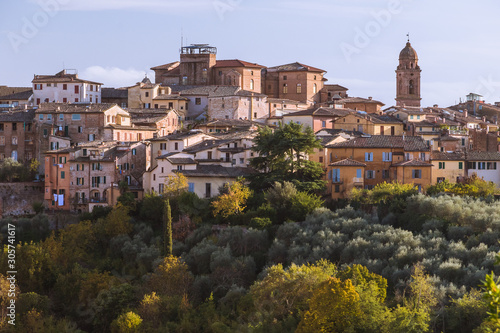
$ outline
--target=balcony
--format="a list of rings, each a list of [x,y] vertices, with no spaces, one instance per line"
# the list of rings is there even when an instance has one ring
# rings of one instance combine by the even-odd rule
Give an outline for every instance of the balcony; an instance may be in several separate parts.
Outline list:
[[[344,181],[342,181],[344,180],[336,177],[334,178],[332,178],[332,183],[335,184],[343,184]]]

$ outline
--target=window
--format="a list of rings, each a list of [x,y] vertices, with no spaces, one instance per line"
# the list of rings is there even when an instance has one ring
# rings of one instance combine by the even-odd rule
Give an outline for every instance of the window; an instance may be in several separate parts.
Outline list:
[[[177,169],[178,171],[182,171],[183,170],[182,165],[177,165]]]
[[[136,148],[133,148],[132,151],[132,155],[136,155]]]
[[[323,156],[320,156],[319,159],[319,163],[323,163]]]
[[[65,164],[66,162],[66,157],[59,157],[59,164]]]
[[[317,85],[315,82],[313,85],[313,93],[316,94],[317,92]]]
[[[197,105],[201,105],[201,98],[195,98],[195,104]],[[173,103],[169,103],[169,108],[173,108]]]
[[[439,162],[439,169],[445,169],[445,162]]]
[[[178,150],[178,144],[176,141],[174,144],[174,150]]]
[[[287,80],[287,76],[285,74],[283,77],[283,80]]]
[[[75,103],[78,103],[79,102],[79,98],[75,98]]]
[[[0,123],[0,131],[4,131],[4,124],[2,123]]]
[[[80,86],[76,85],[74,87],[74,92],[75,94],[79,94],[79,87]]]
[[[35,84],[35,90],[42,90],[43,89],[43,85],[41,84]]]
[[[356,177],[358,178],[362,178],[362,169],[357,169],[356,172]]]
[[[88,137],[88,141],[94,141],[95,139],[95,134],[89,134]]]
[[[389,170],[382,170],[382,178],[384,179],[388,179],[390,177],[390,173]]]
[[[67,84],[63,84],[63,90],[67,90]]]
[[[44,118],[43,114],[40,114],[39,116],[39,120],[43,120]]]
[[[496,162],[487,162],[487,170],[496,170]]]
[[[391,162],[392,160],[392,152],[383,152],[382,155],[382,160],[385,162]]]
[[[145,97],[149,97],[149,92],[145,92]]]
[[[17,145],[18,143],[18,138],[15,136],[13,136],[12,139],[12,145]]]
[[[65,171],[61,171],[61,177],[59,178],[64,179],[65,179]]]
[[[159,193],[163,193],[164,191],[164,184],[162,183],[160,184],[159,185]]]
[[[205,186],[206,187],[205,192],[205,196],[206,198],[210,198],[211,196],[211,183],[206,183]]]
[[[299,94],[303,91],[302,90],[301,84],[297,84],[297,94]]]
[[[366,179],[375,179],[375,171],[373,170],[366,170]]]
[[[81,120],[81,115],[79,114],[72,114],[72,120]]]
[[[463,168],[463,162],[459,162],[459,170],[462,170]]]
[[[4,146],[5,144],[5,137],[4,136],[0,136],[0,146]]]
[[[239,161],[240,164],[244,164],[244,158],[240,158]]]
[[[331,178],[332,176],[332,181],[333,183],[338,182],[340,182],[340,169],[338,168],[334,168],[333,170],[332,168]]]
[[[420,115],[417,115],[417,120],[420,120]]]
[[[373,153],[371,152],[366,152],[365,155],[365,161],[373,161]]]
[[[166,150],[167,149],[166,146],[167,148],[167,143],[160,143],[160,150]]]
[[[461,145],[464,146],[465,146],[466,142],[465,138],[462,138],[461,141]]]
[[[194,192],[194,183],[188,183],[188,191],[190,192]]]
[[[410,115],[410,119],[413,119],[415,117],[412,115]]]
[[[445,177],[437,177],[437,183],[441,183],[445,181]]]
[[[418,179],[422,178],[421,171],[420,169],[416,169],[412,170],[412,178],[417,179]]]
[[[87,149],[83,149],[83,156],[87,156]],[[81,166],[83,167],[83,165]],[[83,170],[83,168],[81,169]]]
[[[288,88],[287,84],[284,84],[283,87],[283,94],[287,94],[288,92]]]
[[[326,121],[322,121],[321,123],[323,124],[321,125],[324,129],[326,126]]]
[[[82,133],[83,131],[83,127],[82,126],[78,126],[78,133]]]
[[[63,114],[59,114],[59,119],[60,121],[64,120],[64,115]]]
[[[486,168],[486,162],[479,162],[477,163],[478,165],[478,169],[481,170],[485,170]]]
[[[254,90],[254,81],[252,78],[250,81],[250,90]]]
[[[334,189],[335,193],[339,193],[340,191],[340,185],[336,184],[334,187]]]

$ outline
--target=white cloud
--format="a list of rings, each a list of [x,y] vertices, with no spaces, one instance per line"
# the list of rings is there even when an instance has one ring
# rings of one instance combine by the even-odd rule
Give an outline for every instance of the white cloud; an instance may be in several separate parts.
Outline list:
[[[171,0],[87,0],[83,1],[79,0],[29,0],[39,4],[49,2],[56,2],[60,5],[60,9],[64,11],[91,11],[114,10],[120,10],[133,9],[153,11],[169,10],[196,9],[201,10],[211,6],[211,1],[207,0],[185,0],[181,1]]]
[[[131,68],[127,69],[123,69],[116,67],[110,67],[93,66],[86,68],[83,72],[79,73],[79,77],[88,80],[95,81],[103,83],[105,87],[120,87],[131,86],[143,79],[146,73],[145,71],[138,70]],[[148,71],[148,76],[153,83],[154,80],[154,73]]]

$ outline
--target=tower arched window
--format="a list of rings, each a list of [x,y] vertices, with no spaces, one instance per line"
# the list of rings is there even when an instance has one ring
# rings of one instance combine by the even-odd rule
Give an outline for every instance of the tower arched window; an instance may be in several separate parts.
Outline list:
[[[410,80],[409,83],[409,94],[411,95],[415,93],[414,84],[413,80]]]
[[[254,81],[252,78],[250,81],[250,90],[254,90]]]

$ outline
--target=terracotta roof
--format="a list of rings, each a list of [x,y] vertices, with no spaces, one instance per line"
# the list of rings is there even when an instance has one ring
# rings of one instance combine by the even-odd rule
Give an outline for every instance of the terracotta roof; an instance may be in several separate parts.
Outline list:
[[[392,136],[375,135],[371,136],[367,136],[355,138],[344,142],[342,142],[327,146],[329,148],[402,148],[406,151],[428,151],[429,149],[425,141],[419,136]]]
[[[344,98],[339,100],[339,102],[344,103],[367,103],[378,104],[382,106],[386,105],[385,104],[377,100],[369,99],[358,97],[347,97],[349,98]]]
[[[153,70],[170,70],[179,66],[180,62],[179,61],[175,61],[167,64],[156,66],[149,69]]]
[[[355,136],[359,137],[363,135],[364,135],[364,133],[359,131],[352,131],[340,129],[325,129],[327,128],[316,131],[316,134],[320,132],[324,131],[330,134],[330,135],[334,135],[336,136],[341,134],[339,133],[344,133],[351,136]]]
[[[412,159],[414,160],[404,161],[399,163],[393,164],[391,165],[397,167],[397,166],[401,166],[420,167],[432,167],[433,165],[433,164],[417,159]]]
[[[199,130],[195,131],[181,132],[157,138],[150,139],[147,141],[159,141],[178,140],[183,140],[183,139],[198,135],[207,135]]]
[[[179,158],[173,157],[168,157],[167,160],[172,164],[177,165],[192,164],[196,164],[196,162],[191,158],[187,158],[177,157]]]
[[[235,167],[225,167],[218,165],[197,165],[197,170],[185,170],[175,171],[180,173],[188,177],[222,177],[233,178],[244,177],[256,172],[252,168]]]
[[[298,62],[294,62],[296,63],[293,63],[282,65],[271,67],[268,68],[269,71],[306,71],[317,72],[326,73],[326,71],[321,69],[306,65],[303,64]]]
[[[15,92],[10,94],[2,95],[0,96],[0,100],[28,100],[33,94],[32,89],[30,88],[27,90],[26,90]]]
[[[349,90],[349,89],[340,85],[336,84],[325,84],[324,87],[328,89],[326,90],[334,90],[345,91]]]
[[[452,153],[444,152],[434,151],[432,152],[431,153],[431,160],[443,160],[456,161],[465,160],[465,154],[462,152],[450,152]]]
[[[286,114],[283,115],[283,117],[292,116],[308,116],[313,115],[320,116],[324,116],[341,117],[354,112],[357,112],[351,109],[342,109],[322,107],[319,107],[319,108],[303,110],[301,111],[293,112]]]
[[[15,94],[22,92],[28,91],[32,91],[32,87],[16,87],[0,86],[0,96]]]
[[[498,152],[481,152],[473,151],[467,153],[466,158],[467,161],[500,161],[500,153]]]
[[[35,75],[34,80],[33,78],[32,83],[73,83],[71,82],[80,83],[87,83],[99,85],[102,85],[102,83],[87,80],[79,79],[77,74],[67,74],[65,69],[64,71],[59,72],[54,75]]]
[[[400,60],[405,59],[419,60],[416,52],[412,46],[411,45],[409,41],[408,41],[405,46],[400,53],[399,58]]]
[[[266,66],[258,65],[260,64],[252,63],[248,62],[237,59],[232,59],[234,60],[218,60],[216,61],[216,65],[213,67],[240,67],[259,68],[266,68]]]
[[[0,112],[0,122],[32,122],[35,116],[35,110],[31,109],[31,110],[22,111],[18,111]]]
[[[226,144],[233,142],[230,140],[226,140],[222,139],[222,140],[207,139],[202,142],[199,143],[186,148],[183,151],[187,153],[195,153],[209,149],[211,149],[219,147],[223,145],[228,145]]]
[[[356,166],[360,167],[362,166],[366,166],[366,164],[359,162],[348,158],[337,162],[331,163],[330,166]]]
[[[302,104],[306,105],[307,103],[302,102],[294,100],[286,99],[272,98],[268,98],[268,102],[271,104],[275,103],[276,104],[288,104],[295,105]]]
[[[53,112],[62,113],[100,113],[110,109],[118,105],[114,103],[88,104],[80,104],[58,103],[41,103],[35,113],[55,113]],[[124,110],[123,112],[125,115],[126,113]]]
[[[446,135],[447,136],[443,136],[439,138],[437,138],[437,140],[442,141],[460,141],[460,139],[458,138]]]
[[[128,89],[126,88],[102,88],[101,91],[101,97],[102,99],[107,98],[128,98]]]

